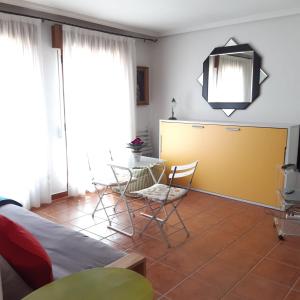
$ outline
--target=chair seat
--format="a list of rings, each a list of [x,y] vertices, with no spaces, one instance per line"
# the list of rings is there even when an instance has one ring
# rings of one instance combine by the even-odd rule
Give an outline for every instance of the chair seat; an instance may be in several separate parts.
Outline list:
[[[155,184],[147,188],[137,191],[134,192],[145,198],[158,202],[162,202],[166,200],[167,194],[169,190],[169,186],[164,184]],[[168,196],[167,202],[170,202],[178,199],[181,198],[187,194],[188,190],[186,189],[175,187],[171,187],[170,192]]]

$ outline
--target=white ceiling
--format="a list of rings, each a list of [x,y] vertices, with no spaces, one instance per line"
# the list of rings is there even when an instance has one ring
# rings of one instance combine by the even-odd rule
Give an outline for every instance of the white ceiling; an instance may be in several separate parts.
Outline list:
[[[75,16],[74,14],[87,18],[88,17],[102,24],[115,25],[120,28],[133,30],[142,33],[158,36],[162,36],[215,27],[281,16],[291,15],[300,13],[300,0],[62,0],[31,0],[25,2],[21,0],[4,0],[3,2],[14,4],[22,2],[26,4],[31,3],[44,6],[45,11],[49,6],[55,12],[61,14],[61,10]]]

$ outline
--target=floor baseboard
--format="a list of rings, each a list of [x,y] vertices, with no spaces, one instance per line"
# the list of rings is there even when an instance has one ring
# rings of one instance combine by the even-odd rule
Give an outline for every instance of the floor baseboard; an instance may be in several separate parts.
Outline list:
[[[64,192],[58,193],[51,195],[51,199],[53,200],[57,200],[63,198],[68,197],[68,192],[66,191]]]

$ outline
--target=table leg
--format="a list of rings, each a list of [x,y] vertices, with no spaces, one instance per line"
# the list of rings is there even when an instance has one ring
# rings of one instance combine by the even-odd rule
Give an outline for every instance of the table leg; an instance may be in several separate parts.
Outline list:
[[[163,176],[165,173],[166,167],[164,163],[163,164],[163,169],[157,182],[157,183],[161,183],[159,182],[161,181]]]
[[[118,185],[118,186],[120,193],[120,199],[122,199],[124,201],[129,218],[132,231],[130,232],[117,228],[110,223],[107,227],[113,230],[128,236],[131,237],[134,235],[135,231],[135,230],[132,218],[132,213],[131,209],[127,200],[126,193],[128,187],[132,180],[132,173],[130,169],[126,168],[121,168],[121,167],[118,169],[122,169],[128,171],[130,176],[128,181],[126,184],[124,189],[122,189],[122,187],[120,183],[117,175],[115,171],[115,167],[113,167],[111,166],[114,176]],[[115,214],[116,212],[116,205],[114,208]]]
[[[153,173],[152,168],[153,167],[147,167],[148,170],[153,180],[153,181],[155,184],[160,183],[161,179],[162,181],[163,173],[164,175],[166,168],[164,163],[163,165],[163,169],[157,181],[157,179],[156,179]]]

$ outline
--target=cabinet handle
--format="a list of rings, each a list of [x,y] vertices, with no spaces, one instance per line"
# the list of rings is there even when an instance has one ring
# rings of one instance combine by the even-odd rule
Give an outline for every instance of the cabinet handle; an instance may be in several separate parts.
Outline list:
[[[203,129],[206,128],[202,125],[192,125],[193,128],[198,128]]]
[[[240,128],[236,127],[227,127],[226,130],[229,131],[240,131]]]

